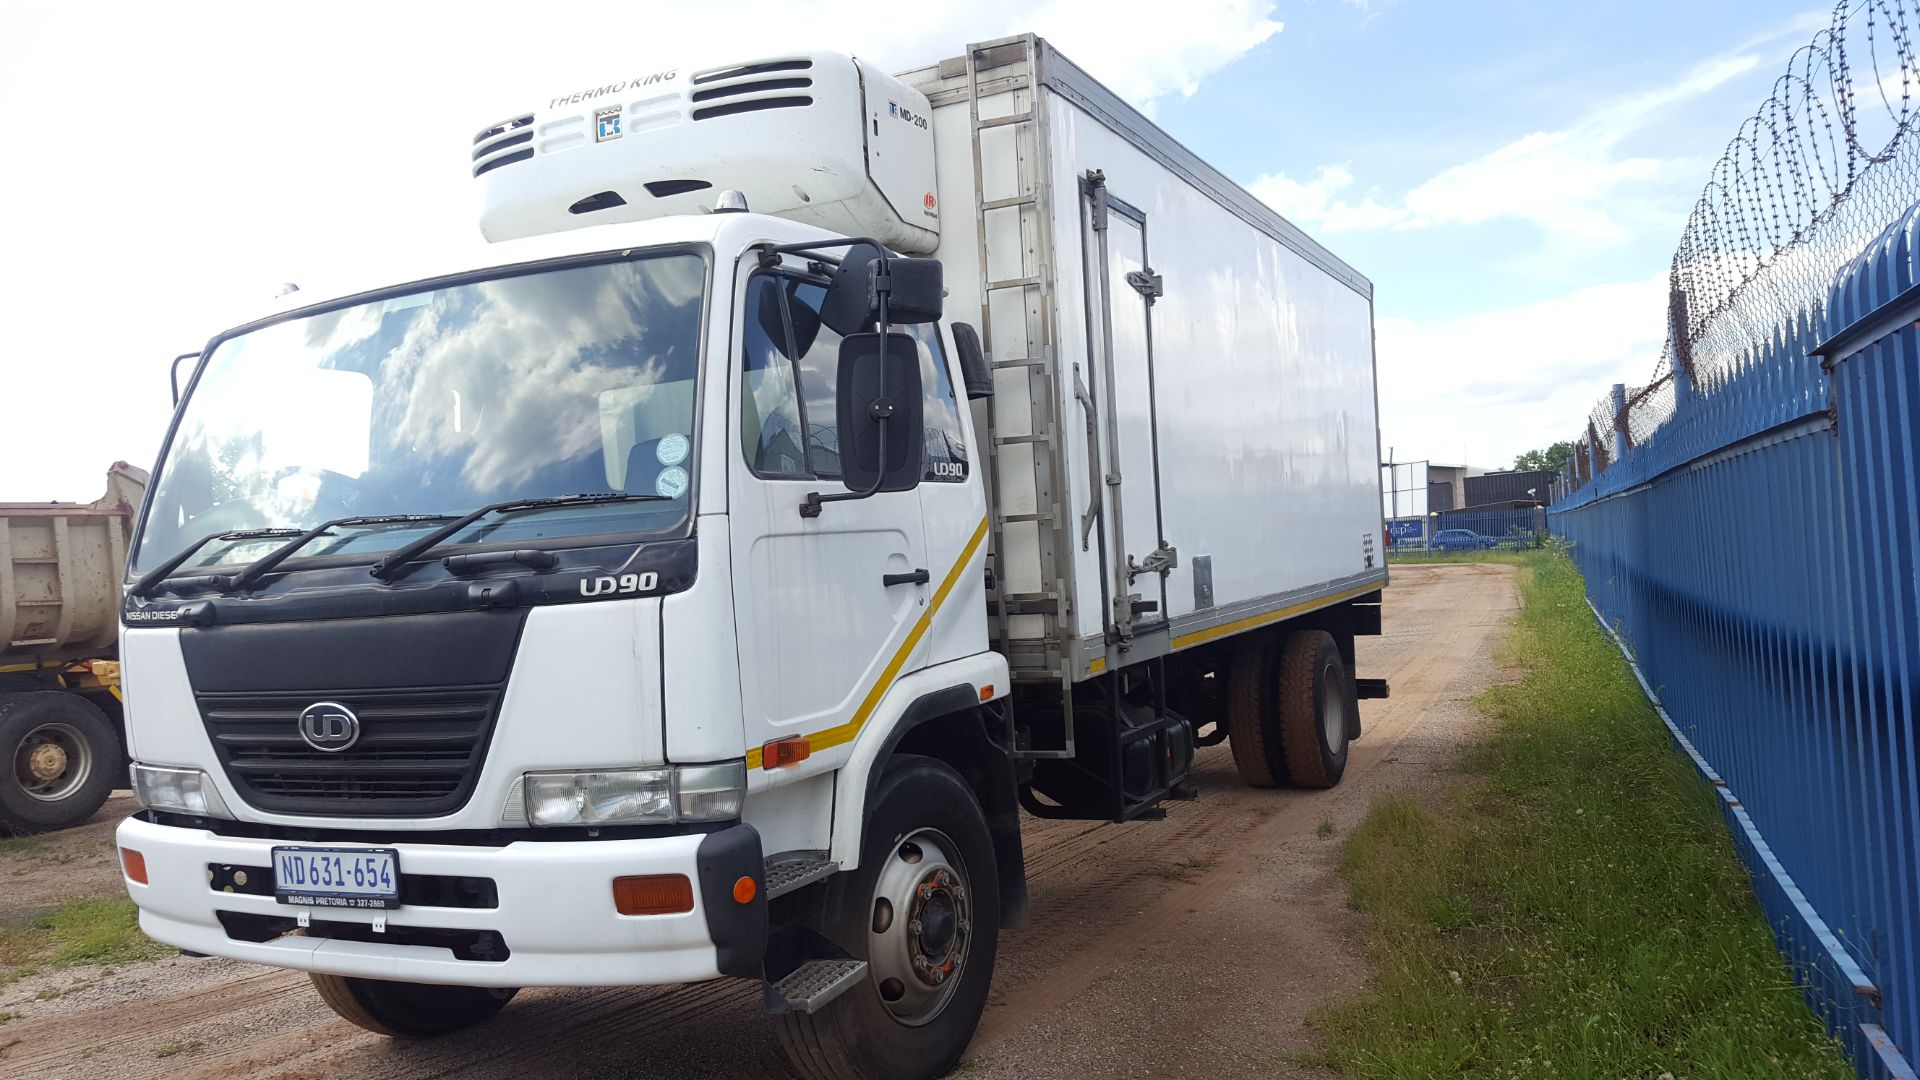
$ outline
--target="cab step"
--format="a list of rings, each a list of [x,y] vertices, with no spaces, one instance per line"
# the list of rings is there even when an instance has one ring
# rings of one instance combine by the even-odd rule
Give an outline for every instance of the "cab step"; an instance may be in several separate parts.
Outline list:
[[[767,859],[763,873],[765,897],[770,900],[823,879],[838,871],[838,864],[819,856],[811,855],[789,854]]]
[[[825,1006],[866,977],[869,966],[866,961],[847,959],[816,959],[805,963],[777,982],[767,986],[767,1005],[770,1013],[793,1012],[812,1014]]]

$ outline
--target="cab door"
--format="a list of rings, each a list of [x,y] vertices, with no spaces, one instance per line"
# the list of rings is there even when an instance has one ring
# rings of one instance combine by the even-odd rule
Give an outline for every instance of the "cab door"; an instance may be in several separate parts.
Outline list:
[[[729,515],[744,724],[751,765],[766,742],[790,736],[807,736],[813,758],[788,775],[805,775],[838,764],[830,749],[847,744],[893,677],[920,666],[924,644],[908,641],[931,590],[920,498],[916,490],[881,492],[865,499],[826,503],[813,518],[799,513],[810,492],[842,492],[834,409],[840,337],[816,318],[824,286],[806,279],[792,259],[792,276],[756,269],[742,281],[744,299],[733,358],[734,423]]]

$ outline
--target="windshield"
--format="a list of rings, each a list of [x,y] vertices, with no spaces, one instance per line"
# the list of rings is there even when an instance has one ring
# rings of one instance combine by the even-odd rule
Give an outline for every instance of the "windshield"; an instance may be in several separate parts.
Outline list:
[[[448,545],[675,528],[686,518],[694,464],[692,447],[706,264],[699,254],[675,253],[512,276],[415,292],[269,325],[221,342],[207,361],[165,453],[131,569],[151,568],[209,533],[275,528],[303,530],[344,516],[443,515],[440,521],[371,522],[334,528],[301,551],[302,557],[392,550],[477,507],[506,500],[606,492],[665,496],[654,500],[558,507],[486,518],[446,541]],[[185,567],[247,562],[285,541],[283,536],[211,541]]]

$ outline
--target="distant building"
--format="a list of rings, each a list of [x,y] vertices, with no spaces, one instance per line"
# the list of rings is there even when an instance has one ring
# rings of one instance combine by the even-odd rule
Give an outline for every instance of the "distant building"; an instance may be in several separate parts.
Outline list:
[[[1534,470],[1528,471],[1502,470],[1469,477],[1465,480],[1463,508],[1476,508],[1496,504],[1519,505],[1543,505],[1550,500],[1552,482],[1557,474],[1548,470]]]
[[[1471,500],[1466,488],[1471,479],[1481,475],[1486,471],[1473,466],[1428,463],[1428,511],[1432,512],[1459,509],[1471,504]]]

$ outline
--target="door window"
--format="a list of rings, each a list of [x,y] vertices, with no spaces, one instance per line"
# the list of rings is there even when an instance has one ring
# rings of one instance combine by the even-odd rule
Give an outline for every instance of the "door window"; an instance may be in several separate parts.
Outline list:
[[[820,322],[818,312],[826,287],[814,281],[776,274],[757,274],[749,284],[743,365],[742,432],[745,457],[758,476],[840,480],[836,390],[841,336]],[[923,482],[962,482],[967,476],[968,458],[958,404],[935,324],[895,327],[915,340],[920,361],[923,396]]]

